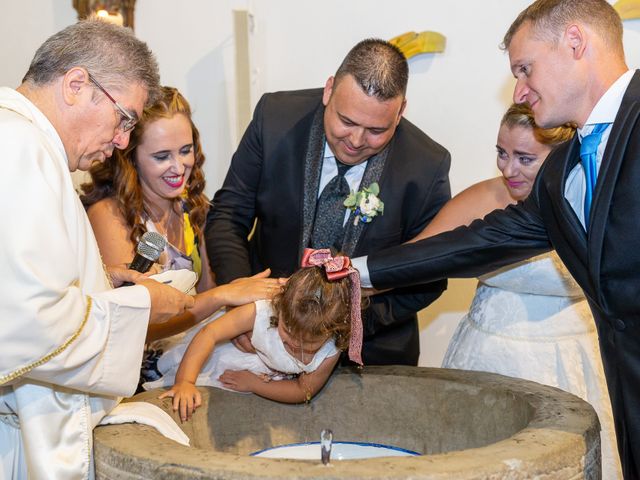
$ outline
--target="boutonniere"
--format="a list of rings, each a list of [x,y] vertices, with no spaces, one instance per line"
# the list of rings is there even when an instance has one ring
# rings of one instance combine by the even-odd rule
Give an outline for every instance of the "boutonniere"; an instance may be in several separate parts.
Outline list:
[[[358,222],[369,223],[378,215],[382,215],[384,210],[384,204],[378,196],[380,190],[378,183],[375,182],[357,192],[352,191],[344,202],[344,206],[353,211],[355,216],[353,225],[357,225]]]

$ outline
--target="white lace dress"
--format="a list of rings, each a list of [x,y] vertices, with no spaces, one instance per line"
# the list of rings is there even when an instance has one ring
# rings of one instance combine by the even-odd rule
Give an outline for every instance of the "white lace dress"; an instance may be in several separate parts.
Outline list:
[[[253,354],[240,351],[230,342],[217,345],[201,371],[196,381],[196,385],[224,388],[217,378],[227,370],[248,370],[259,375],[264,375],[273,380],[280,380],[302,373],[309,373],[317,369],[325,359],[339,353],[334,341],[330,339],[325,342],[309,363],[305,364],[287,352],[276,328],[269,325],[272,314],[271,302],[266,300],[256,301],[256,315],[251,341],[257,353]],[[203,326],[219,317],[220,313],[190,329],[179,341],[165,351],[158,361],[158,368],[164,376],[158,380],[143,384],[143,388],[147,390],[160,387],[172,386],[181,360],[188,345],[193,337]]]
[[[589,402],[597,412],[602,427],[601,438],[603,457],[603,479],[622,479],[614,431],[610,401],[599,350],[597,333],[592,315],[580,288],[573,279],[556,254],[552,252],[504,268],[481,278],[469,312],[459,324],[448,347],[442,367],[491,372],[525,379],[560,388],[576,395]]]

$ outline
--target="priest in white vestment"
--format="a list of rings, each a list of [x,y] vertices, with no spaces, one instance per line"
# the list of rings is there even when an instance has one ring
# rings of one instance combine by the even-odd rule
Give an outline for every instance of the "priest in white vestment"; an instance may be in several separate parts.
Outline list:
[[[93,161],[105,161],[114,149],[127,147],[130,129],[142,113],[145,102],[152,99],[159,80],[156,62],[147,46],[126,29],[94,20],[72,25],[47,40],[36,53],[26,77],[17,89],[0,88],[0,155],[5,182],[1,192],[0,210],[4,227],[0,236],[0,429],[0,479],[92,479],[92,428],[124,397],[135,391],[148,321],[163,321],[191,306],[193,298],[128,270],[111,279],[105,270],[88,220],[72,184],[70,171],[89,168]],[[113,289],[112,284],[134,279],[138,285]]]

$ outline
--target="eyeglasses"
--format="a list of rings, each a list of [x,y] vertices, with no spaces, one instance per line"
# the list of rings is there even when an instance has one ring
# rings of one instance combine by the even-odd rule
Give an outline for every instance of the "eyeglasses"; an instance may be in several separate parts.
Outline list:
[[[133,129],[137,122],[138,121],[137,116],[132,115],[123,108],[106,90],[89,72],[88,74],[89,80],[104,93],[107,98],[111,101],[119,114],[121,118],[117,128],[123,132],[127,132]]]

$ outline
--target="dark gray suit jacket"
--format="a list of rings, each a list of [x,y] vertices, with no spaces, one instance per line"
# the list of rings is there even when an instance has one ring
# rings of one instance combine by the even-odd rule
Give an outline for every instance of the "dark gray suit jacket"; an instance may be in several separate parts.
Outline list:
[[[271,267],[273,276],[287,276],[299,268],[302,249],[307,246],[314,216],[324,146],[322,89],[265,94],[257,104],[253,118],[233,158],[224,184],[214,197],[207,221],[206,232],[207,250],[217,282],[224,283]],[[450,197],[448,176],[450,154],[404,118],[384,154],[369,162],[361,185],[366,186],[377,180],[381,188],[379,196],[385,204],[384,215],[376,217],[370,224],[354,226],[348,221],[343,251],[354,256],[365,255],[406,241],[418,234]],[[436,300],[446,287],[445,280],[406,288],[373,297],[364,315],[364,335],[363,358],[365,364],[416,364],[420,353],[416,312]],[[256,221],[253,237],[247,239]]]
[[[473,277],[550,249],[554,248],[584,291],[596,320],[605,370],[609,387],[625,478],[640,478],[640,73],[636,72],[626,92],[612,128],[599,173],[590,216],[590,227],[587,234],[564,196],[564,187],[568,174],[579,161],[579,142],[577,136],[551,153],[539,173],[530,196],[522,203],[490,214],[485,219],[412,245],[393,248],[368,257],[368,266],[372,283],[379,288],[407,285],[449,277]]]

